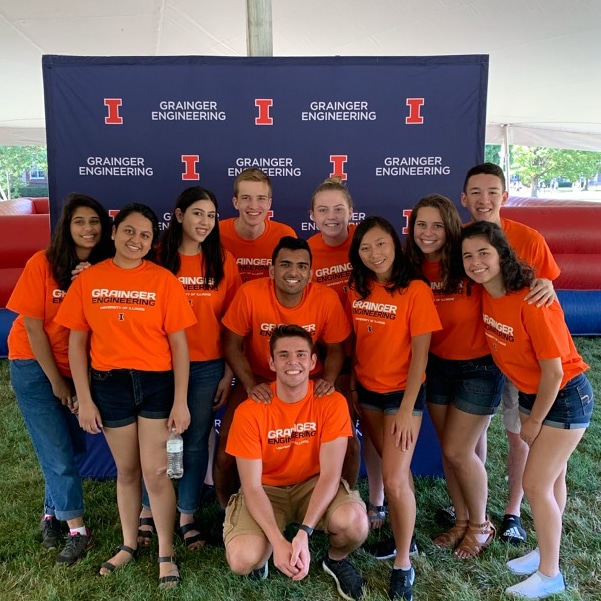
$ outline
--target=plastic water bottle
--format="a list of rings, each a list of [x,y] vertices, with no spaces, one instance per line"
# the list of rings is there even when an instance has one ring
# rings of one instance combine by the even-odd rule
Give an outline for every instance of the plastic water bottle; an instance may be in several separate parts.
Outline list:
[[[167,451],[167,476],[172,479],[180,479],[183,475],[183,440],[181,435],[177,434],[175,430],[172,431],[166,445]]]

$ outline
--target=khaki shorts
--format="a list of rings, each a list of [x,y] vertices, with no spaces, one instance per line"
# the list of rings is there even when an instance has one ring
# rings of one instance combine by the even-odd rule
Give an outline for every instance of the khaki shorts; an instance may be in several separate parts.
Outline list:
[[[304,482],[293,485],[280,487],[268,486],[263,487],[272,505],[278,526],[282,532],[289,523],[302,523],[313,491],[319,476],[315,476]],[[227,507],[223,533],[226,546],[235,537],[241,535],[254,535],[265,536],[262,530],[251,515],[245,502],[243,493],[239,492],[231,497]],[[359,492],[351,489],[345,480],[341,479],[338,491],[319,523],[315,526],[316,530],[328,531],[329,522],[334,511],[341,506],[348,503],[359,503],[365,510],[365,505],[360,496]]]
[[[506,379],[502,394],[503,414],[503,421],[506,430],[514,434],[519,434],[521,429],[521,423],[519,415],[519,392],[515,385],[508,379]]]

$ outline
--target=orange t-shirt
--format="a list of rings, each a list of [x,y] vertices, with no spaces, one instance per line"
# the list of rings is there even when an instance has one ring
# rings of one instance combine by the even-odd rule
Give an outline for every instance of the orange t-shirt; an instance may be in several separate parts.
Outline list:
[[[190,327],[186,331],[190,355],[190,361],[204,361],[223,358],[221,320],[241,283],[240,276],[233,256],[227,249],[224,264],[224,276],[217,289],[205,281],[201,255],[186,256],[180,253],[181,265],[177,277],[182,285],[197,320],[196,324]]]
[[[537,278],[544,278],[554,281],[560,274],[560,270],[543,236],[533,228],[512,220],[501,218],[501,227],[507,239],[521,261],[525,262],[535,270],[535,274]]]
[[[430,262],[424,261],[422,265],[422,272],[429,281],[434,296],[435,304],[443,329],[432,333],[430,352],[441,358],[449,360],[470,360],[491,354],[486,341],[481,317],[482,313],[482,306],[481,302],[482,290],[481,285],[473,283],[467,278],[463,278],[461,291],[454,293],[447,293],[440,289],[441,266],[440,262]]]
[[[223,246],[234,255],[243,282],[269,276],[269,270],[273,251],[282,237],[287,236],[297,237],[296,232],[288,225],[267,219],[265,223],[265,231],[256,239],[251,241],[243,239],[236,231],[234,225],[235,218],[229,218],[219,222],[220,235]]]
[[[312,264],[313,276],[312,281],[323,284],[334,289],[338,294],[343,304],[345,303],[348,286],[348,281],[352,272],[352,266],[349,260],[349,252],[354,232],[356,225],[350,224],[348,235],[344,242],[337,246],[329,246],[325,244],[321,233],[317,233],[308,239],[308,243],[311,249],[312,255]]]
[[[298,324],[310,333],[314,343],[318,341],[325,344],[343,342],[352,332],[343,308],[335,292],[328,288],[319,284],[309,283],[303,292],[300,303],[293,308],[284,307],[277,299],[273,278],[263,278],[242,284],[222,321],[223,325],[235,333],[246,338],[244,342],[244,351],[253,373],[269,380],[273,380],[275,376],[269,365],[269,340],[273,329],[279,324]],[[312,373],[313,376],[322,370],[319,361]]]
[[[60,372],[67,377],[71,376],[68,359],[68,348],[69,330],[53,321],[65,293],[61,290],[53,277],[51,267],[46,256],[46,249],[35,253],[28,261],[15,287],[7,304],[7,308],[19,314],[13,323],[8,337],[9,359],[36,359],[31,347],[24,323],[24,316],[36,319],[43,320],[43,327],[49,341],[55,361]]]
[[[529,304],[523,300],[528,288],[523,289],[495,299],[484,290],[483,295],[483,318],[487,341],[494,359],[501,370],[516,386],[522,392],[532,394],[537,392],[541,374],[539,360],[561,358],[564,374],[562,379],[561,388],[571,379],[588,369],[588,367],[576,350],[566,324],[563,312],[557,300],[549,307],[538,307]]]
[[[351,423],[346,399],[338,392],[315,399],[313,392],[313,382],[309,382],[309,390],[303,399],[295,403],[286,403],[276,396],[276,384],[271,385],[274,395],[270,404],[261,403],[248,399],[236,409],[227,442],[226,453],[241,458],[262,460],[262,484],[270,486],[288,486],[301,483],[320,473],[320,456],[321,445],[343,437],[352,437]]]
[[[195,323],[196,319],[181,285],[175,276],[166,269],[146,260],[139,267],[132,269],[123,269],[115,265],[112,259],[108,259],[82,272],[73,283],[66,295],[55,319],[60,324],[70,329],[81,331],[90,331],[91,363],[93,368],[102,371],[117,369],[135,369],[143,371],[166,371],[172,369],[172,357],[167,335],[187,328]]]
[[[349,289],[347,306],[355,334],[355,371],[358,381],[368,390],[380,393],[405,390],[411,357],[411,339],[416,336],[441,329],[441,323],[435,306],[432,292],[428,285],[419,280],[413,280],[405,290],[389,293],[383,285],[373,282],[368,298],[361,300],[355,289]]]

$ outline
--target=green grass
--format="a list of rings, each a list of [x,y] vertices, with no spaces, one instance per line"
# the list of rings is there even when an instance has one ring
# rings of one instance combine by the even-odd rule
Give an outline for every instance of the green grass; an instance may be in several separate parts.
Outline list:
[[[146,601],[173,599],[188,601],[204,599],[266,601],[313,599],[321,601],[340,599],[330,578],[323,573],[318,561],[327,544],[325,536],[316,533],[311,542],[314,561],[308,578],[299,583],[292,583],[272,567],[269,579],[260,583],[252,583],[234,576],[229,572],[221,549],[207,548],[195,553],[188,552],[178,540],[177,553],[183,578],[181,586],[174,591],[162,592],[157,589],[156,546],[142,552],[138,561],[106,578],[97,578],[98,565],[113,554],[114,547],[121,543],[120,530],[113,482],[85,481],[87,520],[94,532],[95,545],[86,558],[73,568],[54,567],[55,552],[46,552],[41,548],[38,529],[43,497],[43,479],[8,383],[8,364],[0,360],[0,465],[3,472],[0,482],[0,597],[4,601],[63,601],[72,599]],[[414,562],[417,574],[414,597],[420,601],[496,601],[506,599],[503,589],[519,580],[508,572],[504,563],[520,553],[497,541],[478,559],[465,562],[455,559],[450,553],[436,550],[429,541],[441,530],[433,519],[436,509],[448,502],[444,481],[416,478],[418,508],[417,537],[420,555]],[[569,590],[556,599],[586,601],[599,598],[601,582],[601,422],[596,410],[593,422],[571,460],[568,475],[569,498],[565,517],[561,559]],[[507,446],[499,417],[492,422],[489,439],[490,512],[497,524],[502,515],[506,498],[504,462]],[[365,601],[385,600],[391,562],[380,562],[358,550],[352,558],[369,582]],[[575,342],[591,368],[588,374],[597,395],[601,399],[601,338],[578,338]],[[528,507],[524,504],[523,519],[531,535],[528,548],[534,543],[533,525]],[[208,527],[216,509],[211,506],[201,518]]]

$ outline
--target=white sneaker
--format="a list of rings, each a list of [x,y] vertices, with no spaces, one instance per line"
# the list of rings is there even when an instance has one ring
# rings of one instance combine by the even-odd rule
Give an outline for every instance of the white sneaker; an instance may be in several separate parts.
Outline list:
[[[530,575],[537,571],[540,563],[540,551],[538,547],[532,551],[525,555],[508,561],[506,564],[512,573],[519,575]]]
[[[529,599],[542,599],[554,594],[559,593],[565,590],[565,582],[562,574],[559,573],[553,578],[541,574],[538,570],[525,580],[506,589],[505,594],[519,596]]]

